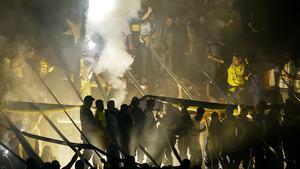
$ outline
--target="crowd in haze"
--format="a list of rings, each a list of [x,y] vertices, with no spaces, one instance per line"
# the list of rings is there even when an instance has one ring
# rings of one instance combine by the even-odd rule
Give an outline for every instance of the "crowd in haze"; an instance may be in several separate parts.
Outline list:
[[[170,15],[160,15],[150,6],[139,12],[139,17],[132,20],[130,26],[127,41],[128,52],[133,56],[134,60],[132,71],[141,86],[145,86],[146,93],[161,95],[166,95],[178,98],[187,98],[182,90],[169,76],[166,72],[171,69],[196,100],[204,100],[214,102],[228,103],[227,110],[219,110],[215,112],[200,106],[194,107],[189,106],[189,102],[167,103],[152,99],[145,100],[142,105],[139,98],[133,97],[130,104],[122,104],[118,109],[113,100],[107,102],[96,100],[91,96],[86,96],[80,110],[80,120],[83,134],[81,138],[84,144],[96,146],[101,158],[97,155],[96,151],[82,147],[76,148],[80,153],[74,155],[66,166],[61,166],[52,153],[51,147],[44,146],[42,156],[42,165],[34,158],[26,159],[26,169],[67,169],[73,167],[77,169],[88,169],[88,160],[94,167],[111,169],[124,168],[166,168],[186,169],[190,168],[225,169],[251,168],[262,169],[274,168],[279,169],[294,169],[299,168],[299,118],[298,111],[300,87],[300,72],[292,53],[288,51],[278,54],[283,58],[276,64],[255,64],[255,59],[232,44],[225,43],[226,31],[232,27],[236,27],[238,22],[236,18],[220,16],[225,13],[216,7],[220,4],[213,4],[214,8],[208,5],[195,17],[183,17],[180,12]],[[9,51],[2,56],[14,55],[1,59],[1,77],[11,71],[19,78],[19,82],[26,83],[24,76],[32,78],[32,71],[26,74],[23,70],[25,61],[38,67],[37,76],[42,77],[53,72],[54,67],[43,57],[38,57],[36,51],[31,48],[12,50],[24,37],[20,36],[8,44],[6,38],[0,37],[0,52]],[[8,168],[23,166],[11,153],[1,147],[0,169],[2,162]],[[254,36],[260,31],[256,24],[255,16],[251,15],[247,21],[247,28]],[[15,152],[19,152],[19,144],[14,136],[14,140],[9,140],[9,145]],[[1,99],[2,92],[14,86],[0,83]],[[228,1],[225,10],[233,12],[233,1]],[[166,69],[155,57],[161,58],[166,65]],[[239,104],[238,108],[230,104]],[[32,87],[35,83],[27,83]],[[42,95],[40,100],[46,98]],[[93,105],[96,107],[94,112]],[[252,107],[247,105],[256,105]]]
[[[298,155],[299,149],[299,125],[297,125],[299,117],[297,113],[298,106],[294,103],[288,100],[282,107],[269,107],[262,101],[253,108],[240,105],[238,113],[234,113],[235,106],[229,106],[225,111],[209,112],[201,107],[197,107],[194,114],[189,108],[188,104],[184,103],[170,104],[172,103],[164,103],[151,99],[146,100],[146,105],[140,105],[139,99],[134,97],[129,105],[123,104],[120,109],[115,108],[114,101],[107,102],[107,109],[104,109],[104,104],[102,100],[95,100],[90,96],[86,96],[80,111],[81,122],[83,135],[82,139],[84,143],[88,143],[84,137],[87,137],[91,144],[99,148],[107,153],[107,157],[99,159],[97,155],[92,156],[93,151],[89,149],[84,149],[82,153],[83,158],[92,161],[92,165],[107,168],[161,168],[180,168],[184,169],[191,168],[201,168],[216,169],[220,168],[237,169],[241,167],[246,169],[253,168],[296,169],[299,165],[299,159]],[[75,155],[65,169],[70,167],[76,162],[75,167],[78,169],[88,168],[83,159],[76,161],[79,156]],[[45,163],[43,168],[60,169],[59,161],[48,162]],[[27,169],[34,169],[39,168],[34,163],[33,159],[27,160],[28,165]],[[91,110],[94,100],[96,107],[95,113]],[[180,165],[176,166],[171,166],[178,160]],[[200,144],[203,139],[203,145]]]
[[[133,20],[130,26],[131,33],[128,37],[128,50],[133,56],[135,60],[132,67],[133,72],[142,85],[147,85],[146,92],[156,95],[165,95],[175,97],[187,97],[180,87],[172,79],[163,65],[158,62],[157,56],[161,58],[172,72],[177,76],[181,83],[191,94],[193,98],[216,102],[232,102],[236,103],[237,97],[244,98],[245,95],[251,95],[251,99],[247,98],[247,102],[253,104],[257,104],[259,100],[265,100],[274,103],[281,103],[286,99],[289,92],[289,87],[298,93],[299,83],[299,65],[295,59],[295,55],[290,51],[283,49],[277,53],[279,60],[263,60],[268,54],[257,57],[256,51],[251,48],[253,45],[248,38],[245,43],[235,36],[243,36],[239,34],[228,33],[231,31],[235,32],[236,28],[241,26],[240,20],[234,15],[228,13],[233,13],[237,11],[232,4],[221,9],[219,5],[209,5],[202,9],[200,13],[190,17],[182,13],[167,14],[163,15],[149,7],[140,13],[140,18]],[[245,34],[248,32],[254,38],[260,30],[256,26],[255,16],[251,15],[246,22],[248,26]],[[275,97],[270,93],[278,93]],[[163,88],[167,82],[168,87]],[[282,100],[279,91],[284,98]],[[239,104],[244,104],[243,101]]]

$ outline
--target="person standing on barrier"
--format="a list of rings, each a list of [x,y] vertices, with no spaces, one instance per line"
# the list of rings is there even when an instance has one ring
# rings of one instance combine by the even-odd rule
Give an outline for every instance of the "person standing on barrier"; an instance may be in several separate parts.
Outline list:
[[[217,112],[213,112],[210,117],[211,119],[210,124],[208,127],[208,134],[205,145],[204,155],[204,159],[205,165],[207,169],[218,169],[219,167],[219,156],[220,148],[219,144],[220,136],[220,131],[221,123],[219,119],[218,114]]]
[[[281,120],[280,109],[272,108],[266,117],[266,130],[264,139],[266,146],[265,154],[266,158],[267,165],[266,168],[280,169],[284,169],[284,165],[283,160],[284,159],[282,149],[282,124]]]
[[[133,124],[133,118],[130,112],[129,107],[128,105],[124,104],[120,106],[122,107],[121,108],[118,115],[118,125],[120,133],[120,144],[124,151],[128,154],[129,154],[130,138],[132,128]]]
[[[236,53],[234,53],[233,56],[232,62],[229,68],[227,69],[228,75],[227,81],[229,88],[228,87],[229,93],[229,97],[231,97],[234,103],[244,104],[243,98],[245,98],[245,86],[246,82],[250,77],[252,75],[247,73],[247,72],[245,63],[243,63],[242,58]]]
[[[119,112],[117,108],[115,108],[115,102],[112,100],[111,100],[107,102],[107,108],[105,111],[105,115],[107,122],[107,132],[112,140],[108,143],[107,152],[110,155],[119,159],[120,155],[119,151],[114,144],[118,144],[119,143],[119,139],[118,114]],[[119,163],[113,159],[112,158],[108,158],[107,162],[110,167],[113,168],[117,168],[119,167]]]
[[[180,113],[179,112],[179,110],[171,104],[166,104],[165,107],[165,112],[161,117],[158,115],[155,116],[159,119],[158,135],[159,133],[159,140],[161,147],[160,157],[162,157],[165,166],[174,164],[173,163],[172,150],[171,146],[175,146],[176,140],[175,132],[176,126],[176,114]]]
[[[142,135],[145,119],[145,115],[143,111],[139,106],[140,102],[138,97],[133,97],[130,104],[129,109],[133,118],[133,123],[130,145],[130,155],[134,155],[133,156],[137,155],[137,161],[140,163],[144,162],[143,161],[144,154],[140,148],[139,149],[139,144],[145,145],[144,144],[144,139],[141,137]]]
[[[100,148],[102,149],[100,150],[106,150],[107,148],[107,138],[106,140],[105,135],[107,131],[107,123],[106,118],[104,112],[104,105],[103,100],[96,100],[95,105],[96,103],[96,110],[95,117],[101,130],[100,134],[101,134],[100,138],[101,142],[102,143]]]
[[[145,141],[145,147],[150,155],[155,155],[158,150],[156,149],[158,137],[157,129],[156,125],[156,121],[153,114],[155,104],[155,100],[151,99],[147,100],[145,112],[145,121],[143,131],[143,138]],[[151,164],[150,160],[148,158],[147,163],[150,164]]]
[[[91,96],[90,97],[89,95],[84,98],[83,104],[80,109],[80,119],[83,133],[91,143],[92,144],[97,147],[102,147],[101,136],[101,130],[99,125],[91,110],[91,106],[92,106],[95,99]],[[85,150],[83,151],[83,155],[87,160],[91,159],[91,158],[93,154],[93,150]],[[98,166],[96,165],[101,161],[95,156],[93,159],[94,166]],[[88,143],[86,139],[82,136],[83,143],[86,144]]]
[[[151,52],[148,48],[147,46],[149,45],[151,38],[152,30],[153,32],[152,27],[150,21],[150,17],[152,13],[152,8],[148,7],[147,11],[143,10],[138,11],[139,17],[131,21],[130,28],[131,33],[128,37],[128,45],[129,53],[133,54],[134,59],[133,68],[134,73],[138,76],[138,80],[143,78],[148,79],[150,75],[149,72],[153,72],[152,67],[154,67],[150,64],[152,61],[151,56]]]
[[[236,134],[237,120],[235,116],[233,114],[233,106],[232,108],[231,106],[227,108],[225,113],[226,115],[225,119],[222,121],[221,126],[221,134],[222,140],[220,140],[221,154],[221,159],[224,163],[224,167],[227,168],[232,169],[234,165],[235,161],[234,157],[238,150],[237,149],[237,138]]]
[[[256,169],[262,169],[266,168],[265,163],[264,144],[264,132],[265,116],[266,102],[260,100],[256,107],[256,111],[252,116],[252,129],[253,129],[252,133],[254,133],[254,137],[252,138],[253,142],[252,147],[252,151],[254,158],[255,162],[254,165]]]
[[[190,148],[191,158],[191,166],[197,168],[195,167],[201,168],[202,164],[202,160],[203,160],[202,156],[202,152],[200,142],[200,133],[204,131],[205,131],[205,126],[204,128],[201,124],[201,121],[205,112],[205,111],[202,107],[198,107],[197,110],[196,114],[193,120],[192,119],[193,124],[191,132],[191,139],[189,147]]]
[[[187,159],[187,155],[188,149],[190,142],[191,137],[190,132],[192,128],[192,121],[188,111],[188,104],[184,103],[183,104],[178,118],[179,122],[177,130],[178,138],[178,144],[179,154],[182,159]]]

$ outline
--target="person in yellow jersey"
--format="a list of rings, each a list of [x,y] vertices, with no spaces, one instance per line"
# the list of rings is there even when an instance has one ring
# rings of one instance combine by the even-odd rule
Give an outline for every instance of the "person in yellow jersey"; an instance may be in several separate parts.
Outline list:
[[[245,92],[245,86],[247,79],[248,81],[252,73],[247,73],[246,66],[246,64],[241,57],[234,53],[231,65],[229,67],[227,70],[228,75],[227,77],[227,81],[229,93],[229,95],[233,102],[242,104],[243,103],[242,99]]]

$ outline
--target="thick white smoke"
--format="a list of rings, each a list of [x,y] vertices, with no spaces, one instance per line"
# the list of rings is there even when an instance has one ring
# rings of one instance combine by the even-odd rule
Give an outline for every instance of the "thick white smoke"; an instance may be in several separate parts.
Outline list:
[[[104,49],[98,62],[96,65],[95,70],[96,73],[103,73],[108,81],[112,86],[115,91],[113,96],[118,105],[123,102],[126,96],[126,83],[122,79],[127,69],[129,68],[133,61],[133,58],[127,53],[125,44],[126,36],[129,32],[129,22],[132,18],[137,17],[138,12],[141,7],[141,0],[90,0],[89,5],[87,27],[87,35],[91,35],[95,33],[95,32],[101,35],[105,43]]]

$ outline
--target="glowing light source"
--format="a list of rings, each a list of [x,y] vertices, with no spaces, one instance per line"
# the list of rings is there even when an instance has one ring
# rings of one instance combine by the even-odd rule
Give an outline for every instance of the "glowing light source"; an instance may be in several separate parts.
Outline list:
[[[115,4],[115,0],[89,0],[88,18],[88,22],[91,22],[92,25],[99,23],[105,16],[106,15],[113,9]]]
[[[95,48],[96,47],[96,43],[94,41],[90,40],[87,45],[88,45],[88,49],[91,50]]]
[[[10,151],[6,150],[4,152],[7,156],[9,152]]]

